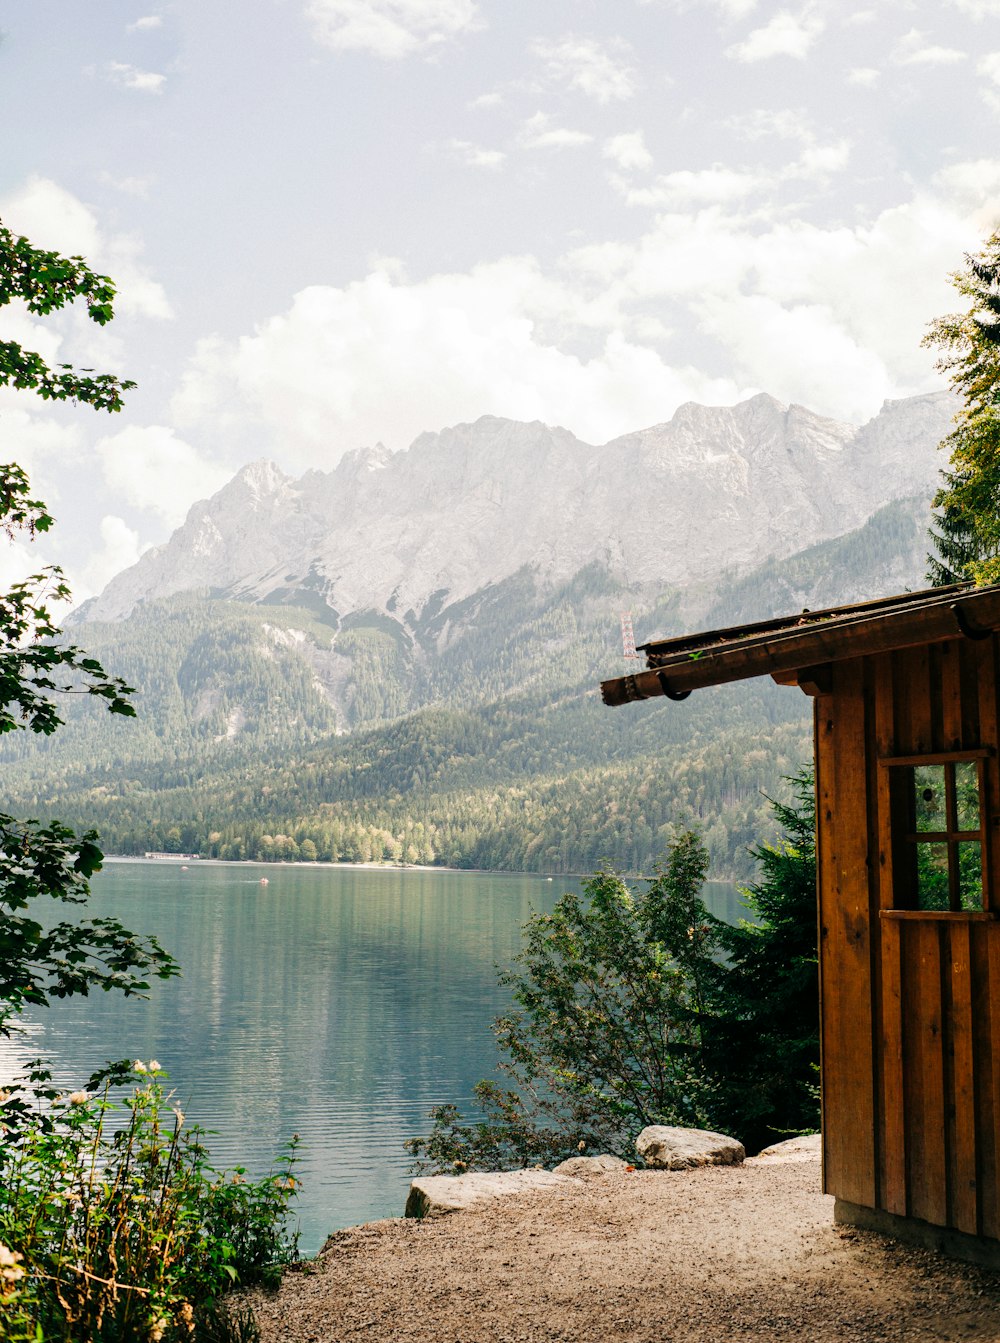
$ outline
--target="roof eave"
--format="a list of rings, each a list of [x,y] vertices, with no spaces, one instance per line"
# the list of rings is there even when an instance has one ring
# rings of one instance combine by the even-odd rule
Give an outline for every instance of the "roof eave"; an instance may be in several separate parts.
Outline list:
[[[920,605],[873,614],[852,614],[783,628],[770,626],[771,631],[706,648],[669,652],[662,643],[658,652],[650,651],[651,669],[601,683],[602,697],[610,706],[653,697],[683,698],[694,689],[770,674],[779,676],[831,662],[961,637],[986,637],[1000,626],[1000,586],[951,594],[953,600],[936,600]]]

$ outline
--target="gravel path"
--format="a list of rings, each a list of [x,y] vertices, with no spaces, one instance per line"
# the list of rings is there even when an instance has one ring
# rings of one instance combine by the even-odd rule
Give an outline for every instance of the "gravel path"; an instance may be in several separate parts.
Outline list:
[[[421,1221],[392,1219],[336,1233],[315,1262],[288,1275],[279,1293],[252,1298],[265,1343],[347,1343],[354,1340],[403,1343],[725,1343],[795,1339],[808,1343],[886,1343],[1000,1339],[1000,1276],[832,1224],[833,1199],[820,1194],[818,1162],[785,1159],[681,1172],[619,1172],[579,1182],[563,1193],[524,1195],[472,1211]]]

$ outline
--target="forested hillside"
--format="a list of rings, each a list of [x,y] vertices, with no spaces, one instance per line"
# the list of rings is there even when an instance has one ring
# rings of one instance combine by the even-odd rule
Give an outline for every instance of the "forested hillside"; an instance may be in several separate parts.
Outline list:
[[[396,861],[558,872],[591,870],[602,863],[649,871],[677,827],[697,823],[706,838],[715,875],[747,874],[746,844],[769,834],[767,799],[809,754],[809,702],[800,692],[757,681],[697,693],[684,703],[639,705],[612,712],[601,705],[596,684],[623,669],[618,612],[632,603],[639,639],[920,585],[924,548],[923,502],[905,501],[887,506],[859,531],[710,587],[628,593],[595,564],[551,591],[526,570],[449,608],[428,607],[409,631],[383,613],[356,613],[334,628],[299,607],[234,603],[191,593],[142,606],[127,621],[74,628],[73,636],[140,689],[137,720],[114,720],[84,701],[69,700],[67,727],[49,742],[20,734],[2,744],[10,805],[18,811],[98,828],[109,852],[174,850],[230,859]]]

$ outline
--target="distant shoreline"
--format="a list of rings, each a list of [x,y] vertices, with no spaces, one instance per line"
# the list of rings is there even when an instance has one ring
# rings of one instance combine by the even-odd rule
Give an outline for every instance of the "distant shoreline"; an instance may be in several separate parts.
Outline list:
[[[148,858],[144,856],[105,854],[103,861],[105,865],[110,863],[148,865],[161,867],[210,866],[258,867],[267,870],[279,868],[298,869],[330,869],[334,870],[353,869],[359,870],[433,872],[464,874],[537,877],[541,880],[554,880],[556,875],[574,878],[587,878],[593,873],[573,873],[551,874],[527,872],[515,872],[497,869],[461,868],[435,864],[414,864],[395,862],[379,862],[284,860],[266,861],[262,860],[203,858],[180,855],[168,858]]]
[[[171,858],[150,858],[134,855],[104,854],[103,864],[136,864],[163,867],[196,866],[231,866],[240,868],[259,867],[267,871],[281,868],[311,870],[315,869],[445,873],[475,875],[534,877],[542,881],[554,880],[558,878],[588,880],[596,874],[592,871],[545,873],[503,869],[464,868],[434,864],[406,864],[398,862],[373,862],[302,860],[282,860],[194,858],[179,855]],[[709,874],[707,882],[730,886],[739,885],[737,879]],[[631,880],[652,880],[649,874],[624,873],[625,878]]]

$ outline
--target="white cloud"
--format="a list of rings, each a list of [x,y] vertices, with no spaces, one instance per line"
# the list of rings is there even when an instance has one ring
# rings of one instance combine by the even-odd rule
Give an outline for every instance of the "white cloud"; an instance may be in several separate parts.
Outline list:
[[[671,7],[679,12],[687,12],[701,4],[707,4],[721,11],[725,19],[736,20],[746,17],[756,9],[758,0],[669,0]],[[657,4],[660,0],[638,0],[641,5]]]
[[[55,508],[59,499],[59,464],[77,459],[83,450],[83,437],[79,425],[55,418],[49,411],[45,402],[12,389],[2,389],[0,393],[0,462],[17,461],[26,471],[47,502]],[[37,327],[32,331],[27,318],[11,321],[11,309],[5,309],[3,337],[13,339],[39,352],[49,361],[58,356],[61,341],[54,332]],[[42,488],[37,479],[46,475],[53,483]]]
[[[502,105],[503,101],[503,96],[498,92],[494,91],[479,95],[468,103],[468,107],[472,110],[480,110],[491,109]]]
[[[766,25],[751,32],[745,40],[726,49],[726,56],[744,63],[752,63],[777,56],[786,56],[797,59],[804,59],[824,29],[824,22],[811,5],[796,14],[789,10],[780,11]]]
[[[946,65],[958,63],[966,59],[966,53],[957,49],[945,47],[929,42],[927,33],[916,29],[911,29],[896,45],[892,53],[892,58],[895,63],[901,65]]]
[[[605,142],[602,152],[603,157],[610,159],[624,172],[645,171],[652,167],[653,159],[645,143],[643,132],[639,130],[634,132],[624,133],[609,138]]]
[[[173,313],[162,285],[152,279],[141,262],[142,243],[132,235],[110,233],[102,225],[93,209],[50,179],[34,176],[18,189],[0,199],[0,215],[12,229],[27,236],[37,246],[73,255],[83,255],[94,270],[112,275],[118,289],[117,310],[120,314],[130,314],[162,319],[171,317]],[[103,335],[88,323],[90,343],[114,339],[109,331]]]
[[[871,67],[855,67],[848,72],[847,82],[864,87],[872,87],[877,84],[881,76],[881,70]]]
[[[842,19],[843,26],[865,26],[874,23],[878,17],[877,11],[873,9],[861,9],[853,12]]]
[[[107,483],[133,505],[157,515],[173,528],[181,523],[192,503],[215,492],[231,477],[231,471],[205,458],[190,444],[176,436],[173,429],[158,425],[144,426],[130,425],[115,434],[99,439],[95,449]]]
[[[587,133],[563,127],[551,127],[549,117],[540,111],[523,123],[518,139],[521,146],[527,149],[560,149],[581,147],[592,142],[594,137]]]
[[[679,170],[658,176],[648,185],[636,186],[625,180],[616,182],[627,204],[672,210],[713,205],[734,205],[758,196],[762,198],[761,209],[768,214],[774,213],[774,193],[785,182],[824,182],[830,175],[845,170],[850,158],[851,146],[846,140],[825,144],[818,143],[811,128],[803,120],[793,132],[800,144],[799,154],[778,168],[738,168],[719,163],[699,170]],[[793,131],[788,126],[783,133],[791,136]]]
[[[826,145],[816,144],[806,145],[797,161],[789,166],[784,175],[789,179],[823,179],[846,168],[850,159],[851,149],[848,141],[842,140]]]
[[[153,30],[162,27],[163,21],[162,17],[157,15],[147,15],[139,18],[133,22],[128,24],[126,29],[129,33],[141,31]]]
[[[130,176],[119,177],[103,169],[99,175],[100,182],[126,195],[141,199],[148,199],[151,188],[155,180],[154,175]]]
[[[469,166],[496,169],[502,167],[507,157],[506,152],[495,149],[488,149],[464,140],[453,140],[448,143],[450,149],[459,160]]]
[[[108,514],[100,522],[100,548],[92,553],[85,565],[78,572],[73,585],[73,597],[76,604],[100,593],[113,577],[136,562],[149,546],[140,543],[139,534],[117,515]]]
[[[850,144],[845,140],[824,144],[818,141],[814,125],[803,108],[779,108],[775,109],[755,109],[731,118],[728,125],[747,140],[756,141],[766,138],[797,142],[800,147],[798,158],[788,161],[782,168],[761,175],[761,185],[790,180],[821,178],[845,168],[850,156]]]
[[[1000,17],[1000,0],[949,0],[949,2],[975,20]]]
[[[865,419],[884,401],[942,385],[920,340],[929,320],[955,306],[948,278],[965,251],[979,246],[988,214],[1000,205],[1000,158],[953,165],[910,199],[855,227],[773,218],[745,206],[754,178],[722,168],[667,178],[676,196],[639,239],[579,248],[548,270],[532,257],[511,257],[459,274],[439,274],[415,281],[379,272],[344,288],[315,287],[301,291],[288,308],[239,341],[204,341],[189,365],[174,415],[204,442],[243,445],[252,426],[279,437],[294,467],[331,465],[346,449],[378,440],[403,448],[418,432],[488,413],[564,424],[591,442],[669,416],[680,400],[729,401],[758,388],[840,418]],[[821,146],[817,173],[843,161],[844,148]]]
[[[811,140],[813,135],[809,119],[801,108],[758,109],[737,114],[725,123],[744,138],[752,141],[770,137],[797,140]]]
[[[702,327],[718,339],[723,339],[738,355],[740,369],[748,379],[764,387],[774,380],[776,369],[782,369],[783,399],[800,401],[805,395],[811,408],[843,401],[843,381],[849,382],[852,413],[860,419],[865,417],[865,408],[879,404],[889,379],[886,367],[874,351],[862,344],[831,308],[823,303],[787,305],[761,294],[740,295],[735,302],[717,294],[707,294],[702,305]]]
[[[714,2],[727,18],[734,20],[741,19],[751,14],[757,8],[757,0],[714,0]]]
[[[131,64],[112,61],[106,67],[107,77],[113,82],[129,90],[152,94],[162,94],[166,81],[166,76],[160,73],[145,71]]]
[[[37,552],[30,542],[18,541],[10,542],[4,536],[0,542],[0,592],[6,592],[14,583],[18,583],[38,572],[51,561]]]
[[[697,170],[679,170],[658,176],[650,187],[628,189],[626,199],[629,204],[653,206],[658,208],[677,209],[710,204],[732,204],[766,188],[768,184],[767,177],[756,172],[730,168],[722,164],[716,164],[709,168]]]
[[[977,72],[985,76],[994,83],[1000,85],[1000,51],[985,54],[977,63]]]
[[[984,158],[957,163],[939,171],[932,180],[934,188],[966,217],[974,221],[978,234],[992,233],[1000,223],[1000,160]]]
[[[305,11],[318,41],[334,50],[366,52],[385,59],[398,59],[431,50],[464,32],[472,31],[483,26],[475,0],[309,0]]]
[[[51,315],[41,319],[30,314],[22,302],[18,301],[3,308],[0,318],[4,339],[13,341],[38,353],[50,365],[59,359],[65,359],[62,348],[65,337],[65,324],[53,320]],[[0,390],[0,406],[6,411],[5,398],[15,396],[14,390]],[[22,404],[18,393],[14,405]]]
[[[687,365],[672,367],[659,353],[628,338],[608,313],[589,309],[577,279],[549,281],[532,259],[514,257],[456,275],[438,275],[417,284],[399,285],[379,273],[342,289],[315,287],[297,294],[290,309],[238,343],[206,342],[193,362],[174,410],[181,421],[217,426],[230,406],[273,427],[297,465],[331,465],[346,449],[379,439],[394,447],[405,447],[420,431],[488,413],[567,424],[598,441],[663,416],[685,399],[730,400],[742,390],[727,380],[709,378]],[[563,350],[541,330],[544,326],[580,329],[600,320],[597,345],[589,359]],[[239,437],[240,425],[232,422],[224,426]]]
[[[555,40],[540,39],[532,44],[532,54],[543,62],[550,77],[571,89],[582,93],[605,105],[613,101],[626,100],[635,95],[638,73],[627,58],[630,48],[618,39],[605,43],[593,38],[567,35]]]

